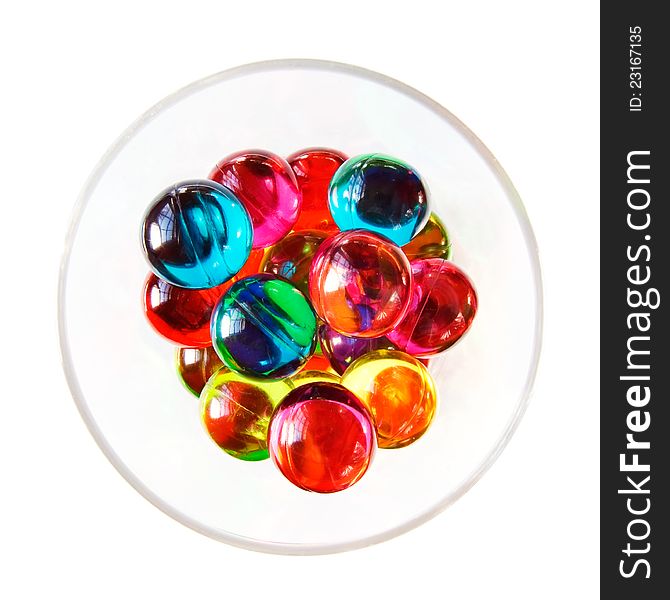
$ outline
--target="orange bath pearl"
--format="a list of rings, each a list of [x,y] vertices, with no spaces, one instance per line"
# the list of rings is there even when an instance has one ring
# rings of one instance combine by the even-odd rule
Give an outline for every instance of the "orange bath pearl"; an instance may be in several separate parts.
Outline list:
[[[402,352],[393,350],[379,350],[364,355],[352,363],[342,376],[342,384],[354,393],[370,411],[374,419],[380,448],[400,448],[408,445],[420,438],[427,430],[435,414],[437,402],[435,383],[425,367],[417,359]]]

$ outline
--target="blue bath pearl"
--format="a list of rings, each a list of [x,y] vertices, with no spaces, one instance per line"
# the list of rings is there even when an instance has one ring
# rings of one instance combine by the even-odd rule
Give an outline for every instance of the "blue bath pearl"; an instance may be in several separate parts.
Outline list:
[[[329,209],[334,220],[340,230],[365,229],[385,236],[401,246],[409,242],[424,226],[429,218],[428,195],[427,189],[421,178],[414,169],[402,161],[386,155],[374,153],[361,155],[353,157],[340,166],[331,180],[329,191]]]
[[[143,247],[151,267],[156,275],[174,285],[185,288],[200,289],[215,287],[227,281],[241,269],[250,254],[253,232],[250,217],[243,205],[232,192],[220,184],[207,180],[193,180],[177,184],[162,192],[154,201],[145,215],[142,234]]]
[[[308,299],[291,283],[271,274],[258,274],[240,280],[233,284],[219,302],[212,313],[211,332],[213,347],[225,365],[231,369],[251,376],[277,378],[286,377],[298,371],[313,353],[316,345],[316,317]]]

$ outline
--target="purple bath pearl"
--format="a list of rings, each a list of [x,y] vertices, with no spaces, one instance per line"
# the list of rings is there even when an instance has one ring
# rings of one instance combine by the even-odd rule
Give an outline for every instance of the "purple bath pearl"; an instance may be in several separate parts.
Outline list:
[[[342,375],[346,369],[354,360],[363,355],[376,350],[394,350],[398,348],[385,337],[371,338],[360,338],[347,336],[340,333],[325,324],[320,326],[318,334],[323,354],[329,359],[332,367],[338,374]]]

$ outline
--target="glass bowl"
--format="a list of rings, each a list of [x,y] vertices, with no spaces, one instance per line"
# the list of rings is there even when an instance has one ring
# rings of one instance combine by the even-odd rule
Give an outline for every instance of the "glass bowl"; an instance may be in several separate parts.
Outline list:
[[[382,541],[423,523],[463,495],[484,473],[504,448],[525,410],[537,365],[541,338],[541,279],[535,240],[521,201],[503,170],[483,144],[452,114],[414,89],[379,74],[351,66],[320,61],[284,60],[242,66],[198,81],[159,102],[126,130],[96,166],[76,205],[62,264],[59,295],[59,326],[64,369],[77,406],[97,443],[125,479],[153,504],[182,523],[215,539],[247,548],[278,553],[311,554],[341,551]],[[439,391],[439,410],[429,431],[413,445],[399,450],[379,450],[365,478],[346,491],[326,496],[302,491],[283,479],[270,460],[250,463],[231,458],[210,441],[200,422],[198,401],[179,384],[174,365],[174,349],[148,326],[141,307],[141,289],[148,270],[138,238],[143,213],[156,194],[178,180],[205,177],[218,159],[239,149],[264,148],[285,155],[309,146],[335,147],[350,155],[375,151],[396,156],[414,166],[428,182],[435,212],[445,221],[453,239],[453,260],[469,274],[478,289],[480,308],[471,330],[461,342],[429,363]]]

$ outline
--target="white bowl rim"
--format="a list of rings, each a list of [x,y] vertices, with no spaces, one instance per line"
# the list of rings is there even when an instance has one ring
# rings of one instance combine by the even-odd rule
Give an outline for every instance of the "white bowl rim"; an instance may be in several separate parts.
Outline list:
[[[152,504],[177,521],[209,537],[241,548],[278,554],[309,555],[336,553],[360,548],[385,541],[402,534],[426,522],[447,508],[469,490],[493,464],[514,434],[529,403],[541,353],[543,326],[543,300],[541,268],[536,239],[523,204],[509,177],[482,141],[448,110],[421,92],[395,79],[358,66],[331,61],[297,58],[260,61],[231,68],[193,82],[162,99],[139,117],[123,132],[105,153],[94,168],[77,199],[66,238],[60,269],[58,291],[58,323],[61,358],[67,382],[76,405],[88,429],[103,453],[125,480]],[[146,486],[124,463],[109,443],[95,421],[81,390],[72,360],[68,340],[65,297],[71,248],[77,232],[79,223],[90,198],[107,168],[135,134],[166,109],[204,88],[241,77],[271,71],[288,69],[315,70],[341,73],[375,82],[413,99],[457,129],[486,162],[505,191],[523,234],[531,264],[535,295],[536,317],[534,327],[534,340],[531,361],[519,402],[505,429],[488,455],[455,490],[413,519],[377,534],[359,539],[331,544],[292,544],[264,541],[238,535],[208,526],[170,505]]]

